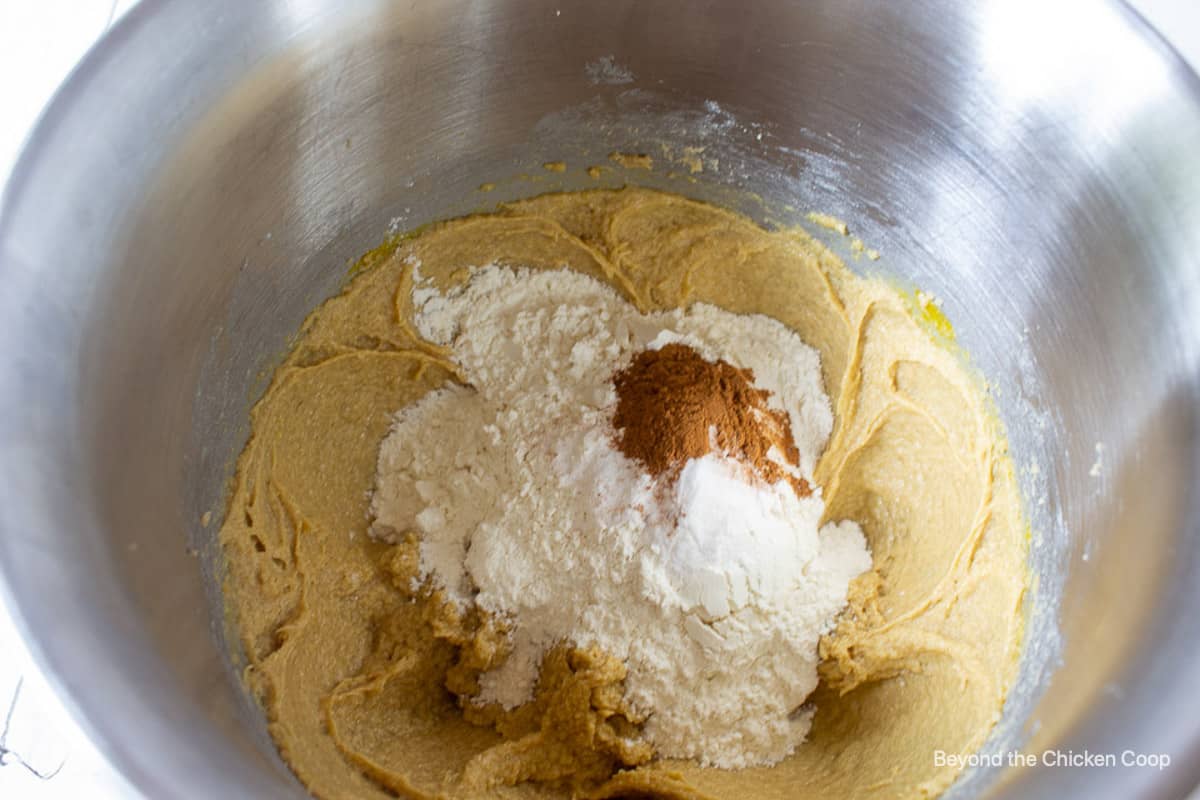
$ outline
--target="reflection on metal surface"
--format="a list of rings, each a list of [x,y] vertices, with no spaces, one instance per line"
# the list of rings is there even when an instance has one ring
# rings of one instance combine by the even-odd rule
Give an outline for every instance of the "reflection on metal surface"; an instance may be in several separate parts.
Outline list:
[[[1041,0],[994,0],[985,4],[979,27],[981,58],[992,87],[1016,104],[1037,103],[1050,107],[1061,104],[1086,114],[1096,121],[1117,120],[1172,90],[1169,65],[1148,41],[1130,41],[1128,22],[1119,15],[1090,13],[1096,5],[1088,0],[1062,0],[1054,3]]]

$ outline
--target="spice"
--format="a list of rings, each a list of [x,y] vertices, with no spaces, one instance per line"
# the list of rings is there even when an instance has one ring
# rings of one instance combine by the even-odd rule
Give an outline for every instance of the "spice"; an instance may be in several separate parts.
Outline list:
[[[799,497],[811,495],[811,486],[797,474],[799,455],[786,413],[768,407],[769,392],[755,387],[753,371],[740,369],[722,360],[709,361],[688,344],[670,343],[658,349],[643,350],[634,357],[630,365],[613,376],[618,399],[613,421],[617,434],[617,447],[627,456],[641,463],[652,476],[675,480],[686,463],[715,451],[728,455],[750,468],[759,478],[771,484],[787,479]]]

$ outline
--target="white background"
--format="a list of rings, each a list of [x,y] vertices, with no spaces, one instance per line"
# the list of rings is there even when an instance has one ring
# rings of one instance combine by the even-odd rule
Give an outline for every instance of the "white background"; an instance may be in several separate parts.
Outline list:
[[[111,768],[70,717],[27,652],[0,599],[0,798],[40,799],[85,797],[105,800],[134,799],[138,795]],[[27,132],[44,104],[86,48],[138,0],[0,0],[0,182],[4,179]],[[1166,37],[1200,71],[1200,3],[1195,0],[1131,0],[1134,4]]]

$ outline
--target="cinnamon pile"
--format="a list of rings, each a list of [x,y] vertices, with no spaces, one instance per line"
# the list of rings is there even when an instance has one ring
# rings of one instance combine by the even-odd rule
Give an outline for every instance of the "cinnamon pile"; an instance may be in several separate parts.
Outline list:
[[[769,392],[753,387],[754,373],[720,360],[708,361],[691,346],[675,343],[638,353],[629,366],[615,374],[613,381],[618,397],[614,420],[619,450],[643,465],[651,475],[674,481],[687,461],[717,451],[737,459],[768,483],[788,480],[800,498],[812,494],[809,484],[767,455],[773,446],[792,467],[798,465],[799,453],[793,439],[787,413],[768,408]]]

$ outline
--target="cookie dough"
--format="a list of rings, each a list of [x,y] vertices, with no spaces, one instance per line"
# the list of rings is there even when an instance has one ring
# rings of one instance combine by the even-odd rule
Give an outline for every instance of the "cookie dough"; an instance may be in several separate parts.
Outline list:
[[[912,304],[883,282],[856,277],[832,254],[800,230],[768,231],[731,212],[669,194],[629,188],[549,195],[505,206],[498,213],[445,222],[371,252],[345,290],[312,313],[252,414],[252,435],[241,455],[221,535],[226,564],[224,588],[230,626],[243,653],[243,679],[262,707],[281,755],[318,797],[547,797],[782,798],[804,792],[834,798],[930,796],[954,781],[956,767],[936,765],[934,752],[969,753],[980,746],[997,720],[1016,669],[1023,629],[1027,536],[1005,440],[979,383],[916,317]],[[793,756],[772,767],[727,771],[656,759],[637,735],[640,722],[621,707],[623,665],[604,653],[564,645],[548,655],[535,702],[509,712],[460,704],[483,670],[505,656],[505,631],[493,621],[459,613],[435,593],[414,587],[415,541],[384,545],[368,537],[368,511],[378,449],[395,411],[456,377],[445,353],[417,336],[411,324],[412,259],[441,290],[463,281],[472,266],[495,263],[581,271],[608,282],[644,311],[705,301],[739,313],[763,313],[788,324],[821,353],[825,386],[835,410],[835,430],[815,472],[831,519],[854,519],[868,536],[875,567],[852,584],[849,608],[821,643],[822,680],[811,737]]]

